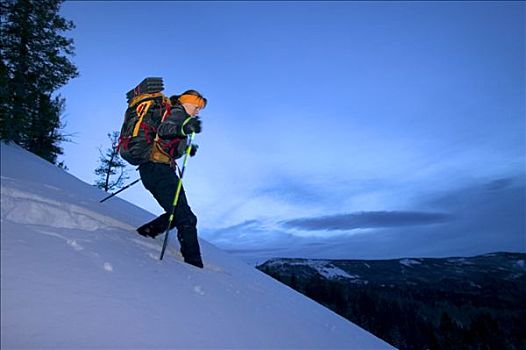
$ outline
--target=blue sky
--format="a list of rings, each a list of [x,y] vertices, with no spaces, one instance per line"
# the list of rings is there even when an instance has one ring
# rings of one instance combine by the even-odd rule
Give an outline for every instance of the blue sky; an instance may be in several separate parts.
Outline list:
[[[125,93],[146,76],[163,76],[167,94],[175,94],[194,87],[210,100],[202,114],[204,132],[198,135],[199,153],[188,162],[185,185],[191,205],[199,219],[200,235],[221,247],[248,257],[303,256],[326,258],[387,258],[405,256],[471,255],[499,250],[526,251],[525,138],[525,4],[521,2],[292,2],[78,2],[64,2],[61,13],[77,25],[68,35],[75,40],[76,55],[73,59],[81,74],[60,91],[66,99],[66,132],[74,134],[73,143],[64,143],[64,161],[73,175],[93,184],[100,147],[108,147],[106,133],[119,129],[126,104]],[[121,196],[157,215],[162,210],[142,185],[136,185]],[[132,168],[130,181],[139,176]]]

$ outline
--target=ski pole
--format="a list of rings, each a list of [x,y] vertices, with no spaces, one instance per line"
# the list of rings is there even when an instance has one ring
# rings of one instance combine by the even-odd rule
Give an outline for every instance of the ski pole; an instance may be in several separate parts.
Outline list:
[[[165,250],[167,246],[170,229],[174,216],[175,210],[182,187],[182,183],[183,177],[185,171],[186,165],[192,146],[192,142],[196,132],[192,132],[185,152],[185,156],[182,167],[180,173],[179,179],[170,214],[166,231],[160,257],[160,260],[162,260],[164,255]]]
[[[139,178],[126,186],[122,188],[116,192],[108,196],[101,200],[100,199],[100,203],[101,203],[114,196],[130,187],[141,180],[140,178]]]

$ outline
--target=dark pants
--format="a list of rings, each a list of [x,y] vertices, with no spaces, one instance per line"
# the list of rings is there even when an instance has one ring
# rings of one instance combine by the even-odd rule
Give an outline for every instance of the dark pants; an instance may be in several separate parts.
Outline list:
[[[154,227],[161,227],[160,233],[166,230],[176,191],[179,179],[174,169],[167,164],[150,162],[140,165],[139,170],[142,182],[145,188],[151,192],[156,200],[166,212],[149,223]],[[197,219],[188,204],[184,189],[181,189],[175,210],[171,228],[176,227],[178,232],[177,236],[181,246],[181,252],[186,262],[193,264],[202,264],[199,244],[197,236]]]

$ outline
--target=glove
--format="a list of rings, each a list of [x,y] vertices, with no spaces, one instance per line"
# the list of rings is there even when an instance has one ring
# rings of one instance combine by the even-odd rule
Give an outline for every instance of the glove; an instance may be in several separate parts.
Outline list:
[[[199,147],[197,144],[191,144],[190,153],[188,154],[192,157],[195,156]]]
[[[197,117],[191,117],[187,119],[183,125],[182,130],[185,136],[191,134],[193,131],[197,134],[201,132],[202,130],[201,124],[201,120]]]

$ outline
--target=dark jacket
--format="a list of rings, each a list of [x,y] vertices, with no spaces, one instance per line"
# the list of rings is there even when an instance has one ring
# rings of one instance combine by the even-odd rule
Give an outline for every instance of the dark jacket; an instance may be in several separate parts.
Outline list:
[[[161,163],[172,164],[185,153],[187,142],[187,136],[184,136],[182,129],[183,124],[185,120],[191,117],[185,110],[182,105],[176,105],[171,108],[171,113],[162,121],[157,130],[158,139],[152,151],[151,161]]]

